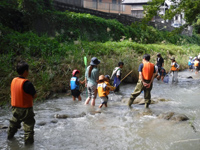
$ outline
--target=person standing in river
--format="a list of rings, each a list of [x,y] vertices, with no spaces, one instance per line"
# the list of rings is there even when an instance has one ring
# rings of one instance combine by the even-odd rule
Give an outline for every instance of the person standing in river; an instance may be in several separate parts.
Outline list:
[[[13,116],[10,120],[10,124],[8,130],[8,134],[7,139],[10,140],[12,139],[17,131],[17,130],[21,128],[21,122],[23,122],[24,136],[24,140],[26,145],[28,144],[32,144],[34,141],[34,129],[35,121],[34,117],[35,115],[33,111],[33,100],[37,97],[35,89],[33,85],[27,78],[29,74],[29,66],[26,62],[22,61],[17,64],[17,72],[19,75],[19,77],[15,77],[12,81],[11,86],[11,103]]]
[[[178,81],[178,74],[179,66],[177,62],[175,61],[175,57],[172,57],[171,60],[171,68],[170,72],[172,72],[172,84],[173,82],[177,83]]]
[[[86,103],[87,105],[92,98],[91,105],[94,106],[95,106],[95,101],[97,94],[97,84],[99,75],[99,71],[97,67],[97,66],[100,62],[100,60],[99,60],[95,57],[94,56],[91,60],[90,64],[87,68],[85,74],[85,85],[87,88],[88,93],[88,97],[85,102],[85,105]]]
[[[114,80],[113,85],[115,87],[117,88],[113,91],[115,92],[118,92],[120,88],[119,86],[122,74],[121,71],[122,67],[123,69],[124,63],[123,62],[119,62],[118,65],[118,67],[115,67],[112,73],[111,78],[112,79]]]
[[[158,73],[161,74],[161,68],[164,67],[164,59],[162,58],[160,53],[158,53],[157,56],[157,61],[156,65],[158,66]]]
[[[146,108],[148,108],[151,102],[151,92],[153,84],[153,82],[156,72],[154,64],[149,62],[150,58],[150,56],[149,54],[145,54],[143,57],[143,61],[139,66],[138,73],[139,71],[139,79],[136,86],[134,91],[131,95],[130,100],[129,98],[128,105],[130,109],[136,97],[139,96],[142,91],[144,91],[145,107]]]

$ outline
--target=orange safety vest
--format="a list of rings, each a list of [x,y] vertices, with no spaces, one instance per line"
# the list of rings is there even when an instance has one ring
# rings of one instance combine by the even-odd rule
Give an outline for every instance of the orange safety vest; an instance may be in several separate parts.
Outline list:
[[[144,62],[143,64],[142,75],[144,80],[151,80],[154,72],[154,64],[153,64],[149,62]]]
[[[17,77],[13,79],[11,85],[11,105],[14,107],[25,108],[29,108],[33,106],[33,96],[24,92],[23,88],[23,84],[27,81],[29,80],[27,79],[25,79]]]
[[[171,71],[178,71],[178,69],[176,67],[176,61],[175,64],[174,62],[172,66],[171,64]]]
[[[199,61],[195,61],[194,64],[195,67],[198,67],[199,65]]]
[[[110,91],[108,89],[104,90],[106,87],[107,86],[106,83],[102,82],[104,83],[99,83],[97,86],[98,93],[99,97],[103,97],[107,96],[107,91]]]
[[[112,86],[111,86],[109,82],[105,81],[106,84],[112,91],[116,88]],[[110,90],[106,90],[106,95],[109,95]]]

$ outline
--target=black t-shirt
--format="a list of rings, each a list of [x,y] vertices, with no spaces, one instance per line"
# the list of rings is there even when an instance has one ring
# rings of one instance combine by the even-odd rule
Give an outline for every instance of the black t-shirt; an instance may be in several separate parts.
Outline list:
[[[157,65],[158,67],[162,67],[162,65],[164,62],[164,61],[162,57],[158,58],[157,59]]]
[[[36,91],[33,85],[30,81],[26,81],[25,83],[24,81],[23,88],[24,92],[33,96],[36,94]],[[21,77],[19,78],[23,78],[25,77]]]

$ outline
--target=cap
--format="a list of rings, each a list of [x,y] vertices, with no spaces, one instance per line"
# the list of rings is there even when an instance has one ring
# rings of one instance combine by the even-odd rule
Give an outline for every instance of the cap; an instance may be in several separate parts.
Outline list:
[[[76,69],[74,71],[73,69],[72,75],[75,76],[76,72],[80,73],[80,71]]]

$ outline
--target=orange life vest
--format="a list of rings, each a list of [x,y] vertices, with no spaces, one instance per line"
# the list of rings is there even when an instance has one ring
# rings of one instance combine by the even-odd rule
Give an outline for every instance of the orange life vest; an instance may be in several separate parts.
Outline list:
[[[33,96],[24,92],[23,87],[24,82],[28,81],[28,79],[25,79],[17,77],[13,79],[11,85],[11,105],[14,107],[25,108],[29,108],[33,106]]]
[[[176,62],[174,62],[172,66],[171,64],[171,71],[178,71],[177,67],[176,66]]]
[[[196,61],[195,59],[194,66],[197,67],[199,66],[199,61]]]
[[[110,90],[106,89],[106,85],[107,87],[106,83],[102,82],[104,83],[99,83],[97,86],[98,93],[99,97],[103,97],[107,96],[107,92]]]
[[[143,64],[142,75],[144,80],[151,80],[154,72],[154,64],[153,64],[149,62],[144,62]]]
[[[112,92],[115,88],[116,87],[111,86],[109,82],[105,81],[106,85],[110,88],[110,90],[106,90],[106,95],[108,95],[111,89]]]

